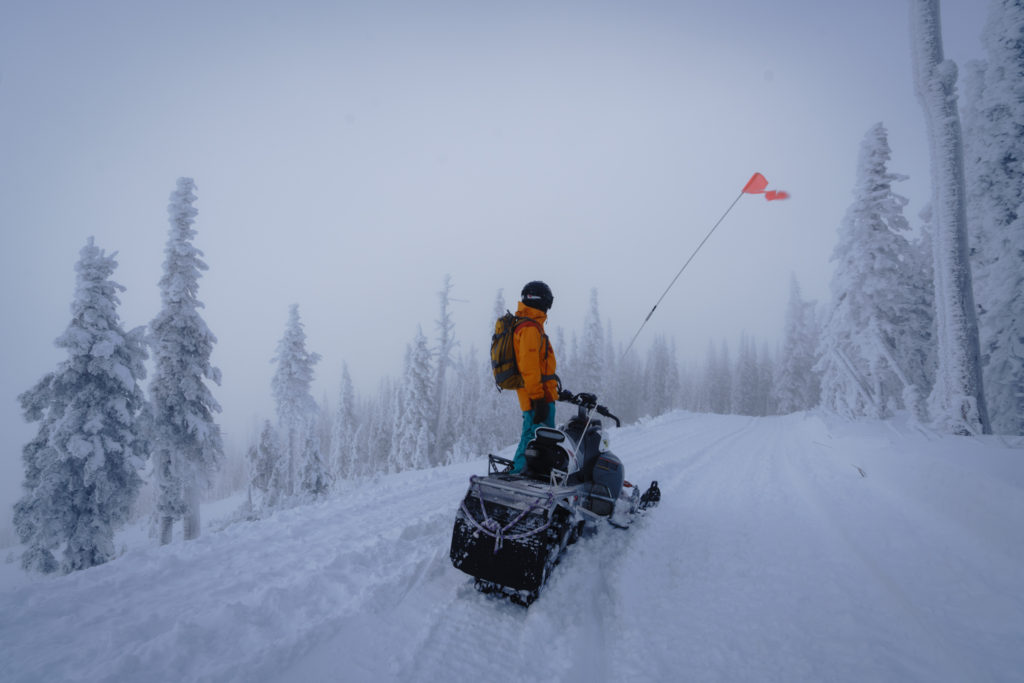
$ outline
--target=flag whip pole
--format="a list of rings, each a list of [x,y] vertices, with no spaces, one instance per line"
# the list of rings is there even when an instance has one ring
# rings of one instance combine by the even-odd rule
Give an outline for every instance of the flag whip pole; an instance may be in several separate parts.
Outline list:
[[[722,215],[692,253],[680,269],[651,309],[623,353],[623,358],[629,352],[644,327],[652,316],[656,309],[684,271],[713,233],[738,202],[744,194],[764,194],[769,201],[788,198],[788,193],[772,191],[766,193],[767,181],[761,173],[755,173],[741,191],[737,197]]]
[[[712,234],[736,204],[742,197],[743,193],[741,192],[698,245],[680,269],[651,309],[650,310],[624,352],[623,357],[627,354],[632,347],[642,330],[652,316],[658,306],[696,255],[711,236]]]

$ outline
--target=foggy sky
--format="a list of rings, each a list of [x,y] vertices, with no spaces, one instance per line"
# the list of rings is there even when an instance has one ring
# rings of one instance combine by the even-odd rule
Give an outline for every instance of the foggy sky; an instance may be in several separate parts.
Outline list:
[[[343,360],[360,392],[373,393],[381,375],[399,375],[404,349],[418,328],[433,336],[443,276],[453,275],[455,333],[463,349],[486,353],[496,292],[503,287],[510,308],[525,281],[543,278],[555,292],[549,327],[580,330],[592,287],[618,342],[627,342],[687,256],[757,170],[793,197],[787,203],[744,197],[661,305],[637,344],[642,350],[658,333],[674,336],[682,358],[702,359],[710,339],[735,344],[743,331],[773,345],[780,337],[791,271],[802,282],[805,298],[827,300],[835,232],[851,199],[859,144],[871,124],[885,122],[893,150],[892,171],[912,176],[895,189],[912,200],[906,215],[914,225],[929,193],[924,121],[912,87],[907,3],[888,0],[842,3],[801,0],[702,2],[441,2],[147,3],[101,2],[8,2],[0,6],[0,279],[4,330],[0,363],[0,521],[8,519],[22,479],[21,448],[37,429],[22,419],[15,398],[66,357],[52,342],[68,324],[77,254],[89,236],[120,261],[114,279],[127,287],[119,313],[126,328],[148,323],[157,314],[169,196],[179,175],[193,177],[198,187],[196,241],[210,267],[199,283],[204,318],[219,340],[212,361],[223,371],[221,423],[229,448],[244,448],[256,418],[271,417],[270,363],[291,303],[299,303],[310,350],[322,354],[314,396],[336,400]],[[946,56],[960,63],[979,56],[986,2],[943,0]]]

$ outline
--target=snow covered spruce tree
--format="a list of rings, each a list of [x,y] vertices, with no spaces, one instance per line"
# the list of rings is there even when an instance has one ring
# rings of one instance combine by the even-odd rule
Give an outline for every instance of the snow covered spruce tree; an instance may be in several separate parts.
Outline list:
[[[610,397],[606,402],[618,416],[622,419],[623,423],[632,423],[639,419],[643,414],[645,390],[643,383],[639,379],[643,378],[643,370],[642,363],[635,349],[630,349],[626,354],[620,344],[610,382],[611,386]]]
[[[347,364],[343,364],[341,386],[338,406],[333,420],[331,436],[331,470],[338,479],[353,479],[357,473],[356,469],[355,435],[358,428],[355,405],[355,393]]]
[[[935,223],[934,244],[938,363],[935,385],[929,401],[935,424],[946,431],[959,434],[989,433],[990,429],[981,373],[979,339],[972,287],[972,275],[968,251],[962,137],[957,105],[956,85],[957,65],[943,57],[938,0],[911,0],[912,49],[916,90],[924,112],[930,145],[933,208]]]
[[[21,540],[26,546],[21,565],[45,573],[83,569],[106,562],[115,556],[113,532],[126,521],[142,482],[138,470],[144,465],[145,451],[140,418],[147,403],[138,382],[145,377],[144,327],[125,332],[116,311],[122,286],[109,279],[117,265],[114,254],[107,256],[90,237],[80,253],[71,322],[55,344],[67,350],[68,358],[18,398],[27,421],[40,423],[38,434],[22,449],[25,468],[24,495],[14,506],[14,523]],[[62,547],[60,560],[53,553]]]
[[[760,366],[755,341],[744,332],[740,339],[732,389],[732,412],[739,415],[758,416],[764,415],[767,401],[763,372]]]
[[[988,59],[970,63],[965,78],[966,95],[963,110],[967,210],[974,291],[977,307],[984,389],[993,432],[1024,435],[1024,34],[1024,0],[992,0],[982,39]]]
[[[397,421],[393,449],[393,471],[427,468],[430,464],[429,455],[433,440],[432,427],[435,408],[431,400],[433,396],[431,358],[426,338],[420,329],[407,350],[400,402],[401,416]]]
[[[787,306],[783,342],[775,380],[775,393],[778,413],[785,414],[810,409],[818,405],[820,397],[820,384],[817,374],[814,370],[818,341],[813,302],[806,302],[802,298],[799,284],[794,274],[791,279],[789,300]]]
[[[445,275],[443,289],[438,294],[440,302],[440,316],[436,323],[438,330],[436,361],[432,386],[433,390],[431,401],[433,405],[434,417],[431,427],[434,439],[430,449],[429,460],[432,465],[441,464],[454,445],[456,436],[453,432],[450,412],[452,408],[448,401],[447,372],[454,362],[452,354],[457,345],[453,332],[454,326],[450,312],[452,282],[450,275]]]
[[[394,451],[397,428],[396,414],[401,415],[400,394],[393,378],[385,377],[380,380],[377,397],[368,413],[367,447],[362,453],[362,463],[367,475],[388,473],[393,464],[392,455]]]
[[[777,402],[775,397],[776,355],[770,348],[768,342],[762,342],[758,359],[758,366],[761,377],[760,384],[761,396],[763,400],[762,415],[773,415],[778,414]]]
[[[269,420],[266,420],[259,434],[258,442],[249,448],[247,455],[250,477],[249,495],[248,502],[250,512],[257,514],[262,510],[274,507],[277,503],[276,497],[282,490],[282,461],[277,436]]]
[[[584,320],[584,328],[574,366],[574,379],[578,384],[578,390],[597,394],[599,397],[604,396],[605,401],[610,399],[605,394],[605,352],[603,328],[599,312],[597,288],[593,288],[590,293],[590,306]]]
[[[301,488],[304,493],[317,497],[326,494],[333,484],[334,480],[329,463],[323,451],[322,444],[318,429],[318,420],[314,419],[309,428],[305,432],[301,447],[300,462],[302,461]]]
[[[672,411],[679,405],[681,386],[675,346],[662,335],[658,335],[653,341],[649,349],[643,376],[644,394],[647,415],[656,416]]]
[[[902,211],[908,200],[892,191],[892,183],[907,178],[886,169],[891,155],[885,128],[880,122],[867,131],[861,147],[854,198],[839,229],[839,240],[831,258],[837,262],[832,281],[832,306],[824,328],[817,369],[822,372],[821,389],[824,406],[848,417],[887,417],[900,408],[913,409],[923,419],[924,404],[920,399],[928,390],[921,346],[930,342],[931,315],[918,295],[912,246],[902,234],[910,228]]]
[[[702,411],[720,414],[729,414],[732,410],[732,396],[733,374],[728,345],[723,339],[718,350],[713,342],[709,341],[704,370],[702,375],[699,406]]]
[[[272,379],[272,391],[276,407],[282,463],[282,491],[276,493],[291,498],[302,488],[311,493],[320,493],[318,482],[326,482],[326,466],[319,454],[319,441],[316,435],[317,404],[311,393],[315,364],[321,359],[320,355],[306,350],[306,336],[300,319],[298,304],[292,304],[284,334],[278,343],[275,357],[271,360],[278,365]]]
[[[152,350],[155,367],[149,390],[152,407],[152,448],[160,542],[171,543],[174,520],[183,519],[185,541],[200,536],[200,493],[207,487],[224,454],[220,431],[212,416],[221,410],[204,380],[220,383],[220,371],[209,362],[216,339],[198,312],[204,305],[197,299],[198,281],[206,266],[200,251],[191,244],[196,232],[192,227],[197,211],[192,205],[196,199],[194,181],[190,178],[179,178],[168,207],[170,225],[160,286],[162,309],[151,323],[147,340]]]
[[[461,462],[477,458],[496,445],[489,437],[492,425],[487,424],[486,413],[488,406],[483,397],[489,393],[496,393],[490,371],[485,372],[475,348],[471,347],[468,354],[460,354],[455,365],[455,379],[447,394],[452,405],[458,404],[460,409],[452,413],[451,426],[455,438],[449,462]]]

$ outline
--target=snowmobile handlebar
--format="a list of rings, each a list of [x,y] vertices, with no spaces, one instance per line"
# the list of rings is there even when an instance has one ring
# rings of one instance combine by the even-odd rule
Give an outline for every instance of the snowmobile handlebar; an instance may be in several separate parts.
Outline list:
[[[597,398],[595,394],[584,392],[577,394],[562,390],[559,395],[559,400],[572,403],[583,408],[588,411],[596,410],[597,413],[615,421],[617,427],[621,427],[621,423],[620,419],[609,411],[607,407],[597,403]]]
[[[599,405],[595,407],[597,411],[600,415],[613,419],[616,423],[616,428],[621,427],[621,422],[619,418],[613,414],[604,406]]]

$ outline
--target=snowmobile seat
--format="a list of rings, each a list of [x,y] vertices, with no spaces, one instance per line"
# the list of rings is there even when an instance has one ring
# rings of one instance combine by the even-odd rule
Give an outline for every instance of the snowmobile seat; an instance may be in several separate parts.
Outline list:
[[[541,427],[536,430],[534,438],[528,445],[524,452],[526,463],[526,470],[529,475],[540,478],[548,478],[553,469],[563,472],[570,472],[575,470],[574,464],[575,458],[570,455],[571,444],[567,443],[566,434],[558,430],[545,427]]]

